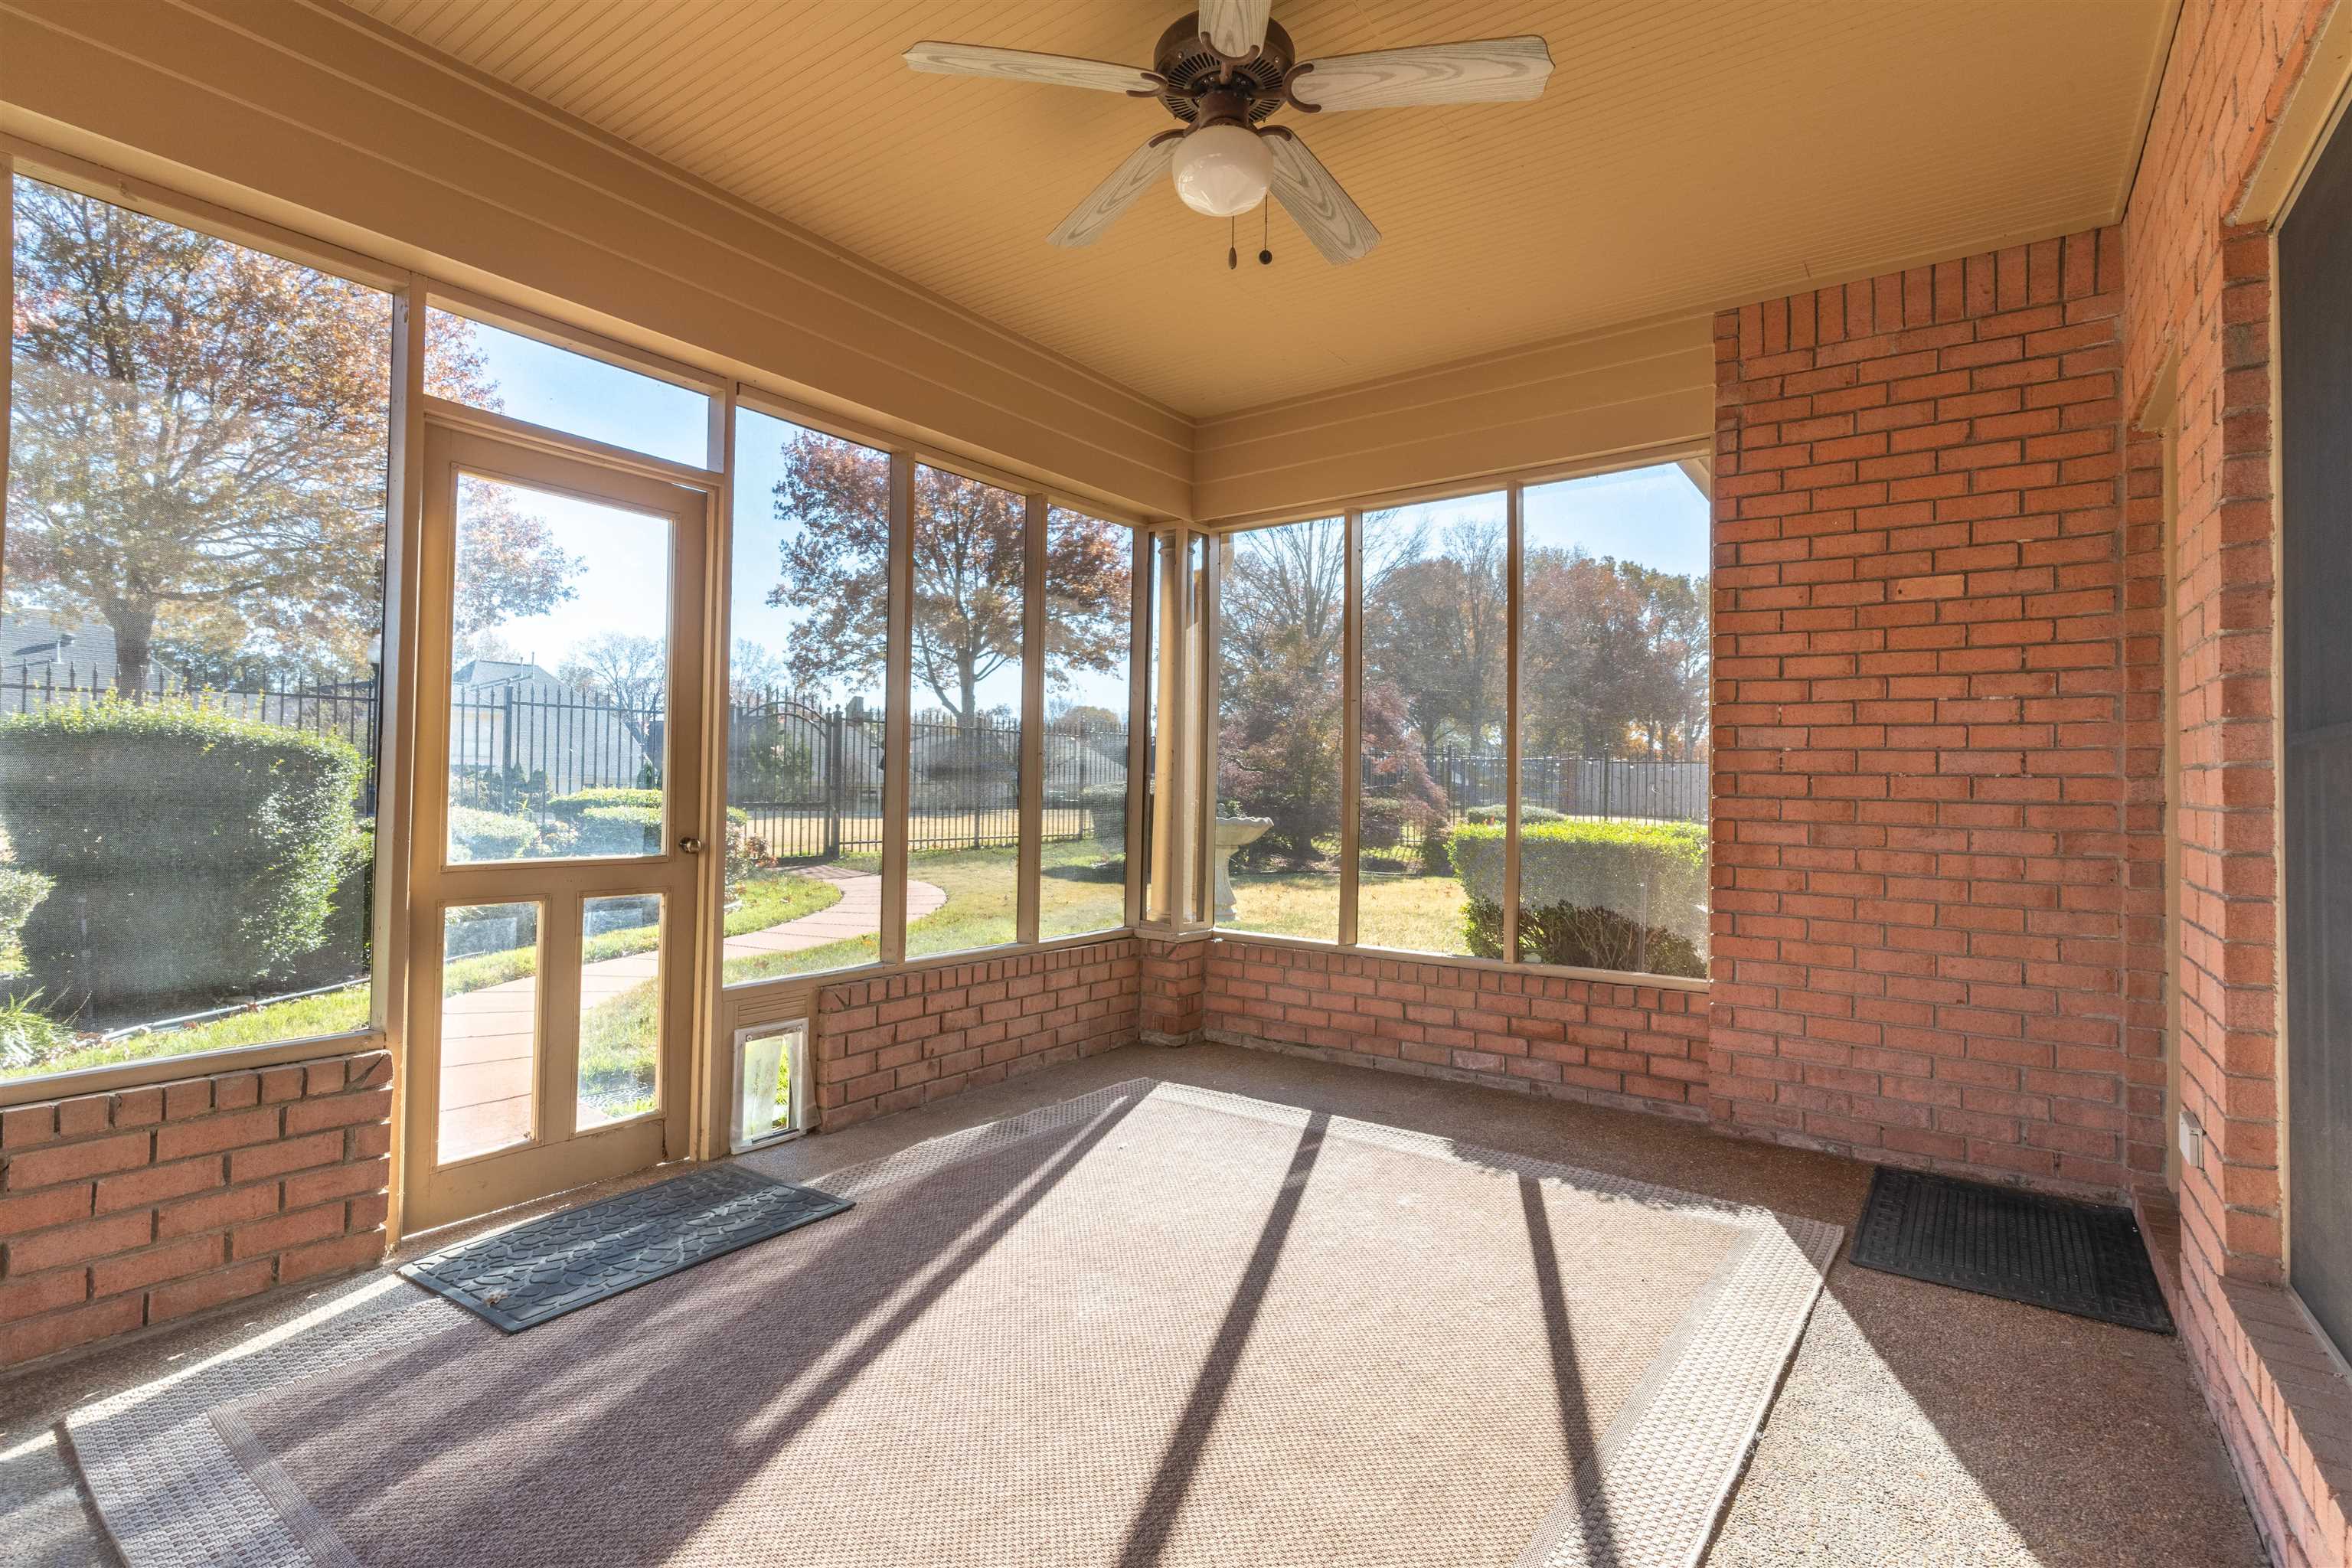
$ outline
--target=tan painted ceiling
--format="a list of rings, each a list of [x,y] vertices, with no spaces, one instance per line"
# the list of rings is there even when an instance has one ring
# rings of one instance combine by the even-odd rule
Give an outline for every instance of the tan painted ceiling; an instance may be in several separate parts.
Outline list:
[[[1169,188],[1150,191],[1091,249],[1056,250],[1044,237],[1123,156],[1173,121],[1153,102],[1041,85],[916,74],[898,61],[905,47],[927,37],[1144,64],[1181,0],[355,0],[373,16],[997,322],[1192,416],[1223,413],[1528,342],[1787,292],[1806,284],[2112,220],[2121,210],[2176,0],[1276,0],[1302,58],[1422,42],[1541,33],[1558,66],[1538,101],[1277,116],[1296,127],[1384,233],[1381,247],[1360,264],[1328,267],[1276,209],[1271,268],[1255,264],[1256,218],[1244,219],[1242,269],[1226,269],[1226,226],[1189,212]]]

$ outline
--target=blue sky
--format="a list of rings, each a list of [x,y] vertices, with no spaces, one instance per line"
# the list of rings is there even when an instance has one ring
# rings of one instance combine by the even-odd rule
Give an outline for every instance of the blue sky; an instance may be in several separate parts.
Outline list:
[[[1665,464],[1529,487],[1525,495],[1525,546],[1528,549],[1580,549],[1593,558],[1614,558],[1679,574],[1704,576],[1710,572],[1709,502],[1676,464]],[[1427,528],[1426,550],[1442,552],[1445,531],[1455,523],[1490,521],[1499,525],[1505,515],[1505,496],[1496,492],[1401,508],[1366,534],[1367,555],[1378,562],[1381,535],[1419,524]]]
[[[699,467],[706,458],[708,403],[698,393],[476,322],[476,343],[510,416]],[[1633,561],[1658,570],[1704,576],[1710,569],[1708,502],[1676,465],[1667,464],[1529,488],[1525,496],[1526,544],[1529,548],[1580,547],[1591,556]],[[664,560],[642,515],[534,492],[530,509],[550,521],[563,549],[586,560],[574,598],[550,614],[510,622],[504,634],[516,649],[552,669],[580,640],[608,629],[658,636],[666,630],[667,593],[652,591],[653,563]],[[781,447],[793,426],[746,410],[739,427],[734,492],[738,567],[731,591],[732,635],[782,649],[801,615],[764,602],[774,581],[779,525],[772,515],[772,490],[782,472]],[[1439,531],[1451,521],[1501,513],[1500,496],[1426,504],[1407,510]],[[1063,694],[1123,710],[1122,684],[1117,678],[1091,677]],[[1018,679],[1008,670],[989,683],[988,700],[1017,701]]]
[[[604,506],[559,495],[509,486],[517,510],[546,519],[557,545],[581,563],[571,581],[575,595],[545,614],[509,619],[495,630],[518,656],[554,672],[581,642],[607,631],[667,639],[668,626],[669,521],[666,518]]]
[[[688,390],[478,322],[470,324],[486,369],[510,416],[699,467],[707,460],[708,399]],[[562,496],[517,489],[516,507],[548,521],[556,545],[583,563],[572,581],[574,596],[546,614],[509,620],[498,630],[518,655],[554,671],[579,643],[608,630],[659,637],[667,636],[669,557],[667,520]]]
[[[1528,488],[1524,500],[1525,549],[1581,547],[1588,555],[1630,561],[1658,570],[1702,577],[1710,574],[1710,519],[1707,500],[1677,465],[1668,464]]]

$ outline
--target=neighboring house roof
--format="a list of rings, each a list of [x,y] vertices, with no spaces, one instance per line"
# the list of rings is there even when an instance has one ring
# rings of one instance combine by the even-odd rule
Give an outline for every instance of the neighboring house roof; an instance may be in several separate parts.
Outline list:
[[[70,669],[81,684],[110,684],[120,669],[120,653],[113,629],[102,621],[55,618],[37,612],[0,612],[0,672],[58,670],[60,681]],[[163,661],[151,659],[151,670],[168,686],[180,683],[177,671]]]
[[[534,662],[475,658],[461,664],[453,673],[453,683],[459,686],[474,687],[515,684],[558,692],[570,690],[555,676]]]
[[[457,767],[516,769],[526,773],[544,773],[558,789],[635,784],[650,758],[618,710],[568,685],[535,662],[477,658],[461,663],[453,672],[452,762]]]

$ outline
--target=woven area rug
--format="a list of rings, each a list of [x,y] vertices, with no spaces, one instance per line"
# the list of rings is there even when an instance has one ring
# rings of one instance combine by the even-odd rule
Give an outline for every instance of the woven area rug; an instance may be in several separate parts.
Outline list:
[[[277,1367],[206,1368],[78,1414],[71,1433],[99,1505],[131,1564],[790,1564],[793,1568],[1119,1564],[1688,1565],[1699,1557],[1839,1244],[1835,1227],[1431,1137],[1188,1087],[1137,1080],[815,1180],[856,1209],[511,1338],[439,1303],[383,1302],[349,1322],[257,1352]]]

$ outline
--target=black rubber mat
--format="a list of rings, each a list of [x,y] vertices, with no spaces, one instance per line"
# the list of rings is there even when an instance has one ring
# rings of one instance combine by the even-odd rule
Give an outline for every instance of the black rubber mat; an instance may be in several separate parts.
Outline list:
[[[403,1265],[401,1275],[461,1305],[511,1334],[712,1258],[849,1209],[852,1202],[811,1188],[785,1184],[736,1165],[708,1166],[577,1208],[558,1211]]]
[[[2076,1202],[1934,1174],[1879,1167],[1849,1255],[1855,1265],[2137,1329],[2169,1334],[2175,1331],[2136,1220],[2129,1209]]]

